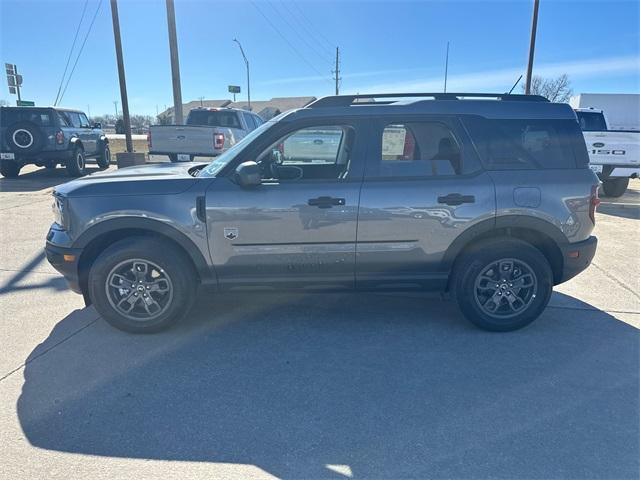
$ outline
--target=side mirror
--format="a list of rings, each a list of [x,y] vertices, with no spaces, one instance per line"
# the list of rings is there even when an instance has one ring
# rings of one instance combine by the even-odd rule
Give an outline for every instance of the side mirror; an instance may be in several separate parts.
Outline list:
[[[92,125],[93,130],[94,129],[101,129],[102,127],[101,123],[99,122],[97,122]]]
[[[261,176],[260,169],[257,163],[253,161],[248,161],[240,164],[236,169],[235,174],[235,178],[238,184],[244,187],[250,187],[257,186],[261,184]]]

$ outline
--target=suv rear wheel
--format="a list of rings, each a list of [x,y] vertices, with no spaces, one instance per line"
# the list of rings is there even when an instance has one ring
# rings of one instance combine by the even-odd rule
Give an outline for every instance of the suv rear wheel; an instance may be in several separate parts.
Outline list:
[[[3,177],[8,178],[14,178],[18,177],[20,172],[21,166],[15,162],[10,160],[0,160],[0,173]]]
[[[97,310],[108,323],[119,329],[134,333],[153,333],[169,328],[187,314],[195,300],[197,287],[196,275],[189,261],[183,253],[165,241],[149,238],[136,237],[116,242],[104,251],[95,261],[89,273],[88,284],[89,295]]]
[[[459,260],[454,272],[454,293],[461,311],[467,319],[482,329],[493,331],[511,331],[524,327],[536,319],[547,306],[552,292],[553,282],[553,274],[548,261],[540,251],[528,243],[515,239],[489,239],[475,245]]]
[[[81,147],[77,146],[73,149],[71,158],[67,159],[66,165],[66,169],[68,174],[73,177],[77,177],[82,176],[86,174],[86,160],[85,156],[84,151]]]

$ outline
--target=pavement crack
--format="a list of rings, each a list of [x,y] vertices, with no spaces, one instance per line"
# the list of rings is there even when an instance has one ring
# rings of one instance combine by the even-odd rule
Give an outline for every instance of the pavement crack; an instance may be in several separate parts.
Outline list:
[[[617,284],[621,287],[626,290],[630,293],[635,297],[640,300],[640,295],[616,277],[611,274],[594,262],[590,264],[600,271],[606,276]]]
[[[39,358],[43,356],[60,345],[64,343],[76,335],[92,325],[98,321],[102,317],[98,316],[86,325],[70,334],[58,342],[51,346],[29,359],[0,378],[0,382],[2,382],[13,374]]]

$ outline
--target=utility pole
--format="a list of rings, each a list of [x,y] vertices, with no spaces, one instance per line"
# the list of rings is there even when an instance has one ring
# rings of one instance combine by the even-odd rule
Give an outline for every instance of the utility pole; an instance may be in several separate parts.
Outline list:
[[[200,103],[200,107],[203,107],[203,102],[204,98],[202,95],[200,98],[199,96]]]
[[[340,72],[339,50],[339,48],[337,45],[336,49],[336,53],[335,74],[335,94],[339,96],[339,85],[341,78],[339,74]]]
[[[88,118],[91,119],[90,105],[88,103],[87,106]]]
[[[113,27],[118,71],[121,97],[121,98],[126,144],[126,149],[128,153],[133,153],[133,146],[131,134],[130,116],[129,115],[127,91],[121,41],[117,1],[118,0],[111,0],[111,6]],[[117,118],[117,101],[114,103],[116,107],[116,120]]]
[[[250,90],[250,74],[249,63],[246,56],[242,46],[240,42],[235,38],[234,37],[233,41],[238,44],[246,66],[247,82],[247,92],[248,106],[248,110],[251,111]]]
[[[445,67],[444,86],[444,93],[446,93],[447,89],[448,68],[449,52],[449,41],[447,41],[446,54]]]
[[[536,36],[539,4],[539,0],[534,0],[533,14],[532,21],[530,43],[527,70],[525,89],[525,94],[530,94],[532,78],[532,74],[534,55]]]
[[[115,115],[116,121],[118,118],[118,101],[113,101],[113,102],[115,109]]]
[[[166,4],[168,28],[171,66],[172,74],[173,95],[174,103],[174,124],[183,124],[182,100],[179,63],[175,17],[174,0],[166,0]]]

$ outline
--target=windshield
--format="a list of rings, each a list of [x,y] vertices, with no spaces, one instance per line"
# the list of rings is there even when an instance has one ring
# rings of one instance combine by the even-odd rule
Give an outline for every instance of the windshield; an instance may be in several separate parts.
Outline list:
[[[254,130],[252,131],[241,140],[222,154],[216,158],[200,172],[199,177],[213,177],[227,165],[242,149],[265,131],[272,127],[277,122],[273,120],[272,121],[266,122]]]

